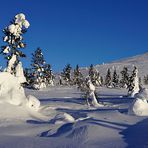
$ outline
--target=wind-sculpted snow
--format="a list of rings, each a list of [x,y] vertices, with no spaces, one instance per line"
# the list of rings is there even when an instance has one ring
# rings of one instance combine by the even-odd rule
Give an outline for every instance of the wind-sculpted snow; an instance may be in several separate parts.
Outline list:
[[[135,100],[134,100],[129,108],[129,114],[132,114],[140,116],[148,116],[148,101],[147,103],[148,97],[148,89],[143,88],[139,93],[135,95]]]
[[[18,79],[9,73],[5,72],[1,72],[0,75],[0,102],[2,103],[6,102],[11,104],[18,105],[25,104],[27,100],[25,95],[24,90],[20,85],[20,83],[16,80]]]

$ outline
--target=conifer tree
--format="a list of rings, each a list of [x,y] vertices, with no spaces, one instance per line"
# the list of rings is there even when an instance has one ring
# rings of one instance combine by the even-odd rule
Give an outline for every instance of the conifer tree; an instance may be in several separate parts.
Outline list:
[[[91,64],[89,68],[89,76],[91,80],[92,83],[94,78],[95,73],[94,75],[95,72],[93,64]]]
[[[107,87],[111,87],[112,81],[110,68],[109,70],[108,68],[107,73],[105,79],[105,84]]]
[[[136,93],[138,93],[140,88],[139,87],[139,83],[138,70],[136,66],[134,66],[134,71],[133,69],[132,74],[129,79],[128,88],[128,94],[133,97]]]
[[[112,80],[112,86],[114,87],[118,87],[119,81],[119,76],[117,74],[116,68],[113,73]]]
[[[71,72],[72,68],[70,64],[67,64],[63,70],[63,73],[62,71],[61,76],[65,82],[66,85],[70,85],[71,83]]]
[[[126,67],[125,66],[121,72],[121,78],[120,83],[120,87],[127,88],[129,80],[128,68]]]
[[[97,86],[101,85],[101,78],[99,72],[94,68],[93,64],[91,64],[89,70],[89,75],[90,79],[93,84],[93,85]]]
[[[45,62],[44,57],[42,51],[42,49],[41,48],[37,48],[33,54],[32,52],[32,59],[31,63],[32,69],[32,76],[33,76],[31,81],[33,82],[33,87],[40,87],[42,85],[45,85],[45,79],[44,72]],[[46,86],[42,86],[44,87]]]
[[[80,70],[79,65],[76,65],[76,68],[74,70],[73,76],[74,74],[73,79],[73,83],[74,85],[78,85],[83,77],[83,76]]]
[[[1,47],[1,52],[5,57],[5,58],[7,61],[7,68],[4,70],[13,74],[15,73],[15,69],[20,60],[20,57],[25,57],[26,55],[19,49],[23,48],[22,49],[26,47],[26,43],[24,42],[23,35],[24,34],[26,33],[27,29],[30,25],[28,21],[26,19],[24,14],[20,13],[21,14],[17,14],[14,19],[10,22],[11,24],[3,30],[4,35],[3,40],[6,44],[5,45]]]
[[[46,82],[46,86],[53,86],[54,84],[54,78],[55,78],[52,71],[51,66],[50,64],[45,64],[44,67],[44,75]]]
[[[101,77],[99,72],[97,70],[96,72],[96,86],[102,86],[103,82],[103,77]]]

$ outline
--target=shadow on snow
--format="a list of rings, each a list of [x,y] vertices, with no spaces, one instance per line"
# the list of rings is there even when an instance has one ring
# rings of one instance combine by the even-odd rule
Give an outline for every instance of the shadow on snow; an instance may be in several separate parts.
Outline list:
[[[120,131],[121,136],[122,134],[123,136],[124,141],[128,144],[127,148],[148,148],[148,119],[145,119],[139,122],[134,125],[127,126],[129,127],[127,128],[121,132]]]

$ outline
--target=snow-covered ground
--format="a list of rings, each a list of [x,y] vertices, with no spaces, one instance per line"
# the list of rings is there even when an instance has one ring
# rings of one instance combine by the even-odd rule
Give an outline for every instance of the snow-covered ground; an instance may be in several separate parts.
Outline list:
[[[148,133],[148,116],[142,116],[148,114],[147,110],[148,108],[147,101],[148,91],[143,91],[144,93],[137,95],[137,99],[128,97],[127,94],[127,90],[123,89],[118,89],[99,87],[96,89],[99,97],[98,99],[99,103],[103,105],[96,108],[86,106],[86,100],[82,97],[82,93],[75,87],[61,86],[55,86],[41,90],[37,90],[25,89],[25,95],[24,91],[17,82],[17,78],[10,76],[10,74],[0,74],[0,148],[52,148],[126,148],[148,148],[148,142],[147,137]],[[96,67],[99,71],[101,75],[105,76],[107,68],[111,68],[112,71],[116,66],[118,73],[125,66],[130,67],[134,65],[138,67],[140,77],[142,77],[148,73],[148,53],[145,54],[107,64],[101,65],[97,65]],[[83,73],[87,73],[88,68],[82,68]],[[143,115],[141,116],[135,116],[137,115]],[[132,112],[132,114],[128,113]]]
[[[97,91],[100,96],[99,101],[105,104],[105,107],[93,108],[88,108],[86,104],[86,100],[81,97],[81,93],[74,87],[52,87],[42,90],[32,90],[26,89],[25,91],[27,96],[29,95],[33,95],[38,98],[41,102],[41,107],[39,112],[28,112],[24,107],[7,104],[0,105],[0,147],[13,148],[38,148],[42,147],[47,148],[51,147],[54,148],[81,148],[85,147],[92,148],[113,148],[138,147],[136,148],[148,147],[147,135],[148,131],[148,121],[147,117],[141,117],[132,115],[128,115],[128,107],[134,99],[126,97],[127,91],[121,89],[117,89],[97,88]],[[69,122],[55,122],[58,121],[63,121],[64,115],[68,118],[74,117],[75,121]],[[43,115],[49,118],[49,120],[44,120]]]

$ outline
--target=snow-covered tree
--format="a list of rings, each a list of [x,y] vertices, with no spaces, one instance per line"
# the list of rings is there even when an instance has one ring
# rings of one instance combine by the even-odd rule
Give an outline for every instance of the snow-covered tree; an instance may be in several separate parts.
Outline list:
[[[111,87],[112,86],[112,82],[111,73],[110,69],[108,69],[107,72],[105,79],[105,80],[104,84],[108,87]]]
[[[80,70],[79,65],[76,65],[76,68],[74,69],[73,76],[73,84],[75,85],[79,85],[77,84],[81,83],[81,78],[82,80],[83,76]]]
[[[58,85],[63,85],[63,83],[61,75],[59,75],[58,78]]]
[[[45,64],[44,67],[44,74],[46,85],[47,86],[53,86],[54,84],[54,76],[52,71],[51,66],[50,64]]]
[[[94,107],[99,107],[100,106],[96,98],[95,91],[95,87],[92,83],[91,80],[88,80],[87,83],[88,88],[87,86],[88,90],[87,91],[88,96],[87,97],[88,106],[90,104],[88,99],[92,100],[91,101],[91,105]]]
[[[101,78],[99,72],[95,69],[93,65],[91,64],[89,68],[89,76],[92,83],[96,86],[100,86],[101,84]]]
[[[114,87],[118,87],[119,83],[119,74],[118,76],[117,72],[115,68],[113,73],[112,80],[112,86]]]
[[[80,84],[78,88],[79,88],[79,91],[80,89],[83,93],[83,96],[86,100],[87,105],[90,106],[90,105],[94,107],[97,107],[102,106],[102,105],[98,103],[96,96],[98,96],[96,94],[95,87],[92,83],[90,79],[90,77],[86,77],[86,79],[83,79],[82,84],[81,82],[81,86]]]
[[[16,67],[16,70],[15,75],[17,78],[19,83],[22,84],[20,83],[25,83],[26,81],[26,79],[24,75],[24,71],[22,65],[22,64],[23,63],[19,62]]]
[[[129,79],[128,88],[128,94],[133,97],[134,97],[135,94],[139,92],[140,88],[139,87],[139,83],[138,70],[136,66],[134,66],[134,71],[133,69],[132,74]]]
[[[125,66],[121,72],[120,71],[121,74],[120,87],[127,88],[129,81],[129,77],[128,68],[126,67]]]
[[[71,84],[71,72],[72,68],[70,64],[67,64],[63,70],[63,73],[62,71],[61,76],[64,82],[64,84],[69,85]]]
[[[26,33],[27,29],[30,25],[28,21],[26,19],[25,15],[22,13],[18,14],[17,14],[13,20],[12,20],[10,25],[4,29],[3,30],[4,35],[3,40],[6,44],[5,45],[1,47],[1,52],[5,57],[7,60],[7,68],[4,70],[6,71],[13,74],[15,73],[15,69],[20,60],[20,57],[25,57],[26,55],[19,49],[22,49],[26,47],[26,43],[24,41],[23,34]]]
[[[32,59],[31,63],[32,69],[32,78],[31,78],[32,80],[30,81],[34,83],[32,84],[33,86],[34,87],[38,89],[45,87],[46,87],[46,82],[44,74],[44,67],[46,63],[45,62],[44,56],[43,55],[42,50],[41,48],[37,48],[33,54],[32,55]]]

